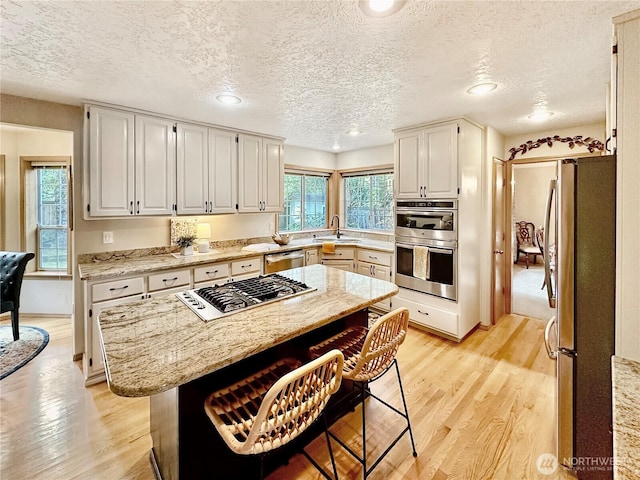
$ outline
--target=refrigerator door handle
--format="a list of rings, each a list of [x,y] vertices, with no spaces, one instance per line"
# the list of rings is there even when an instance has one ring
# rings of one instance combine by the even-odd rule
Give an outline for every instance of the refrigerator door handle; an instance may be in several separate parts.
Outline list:
[[[556,318],[557,317],[553,316],[546,325],[544,335],[544,342],[549,358],[553,359],[557,359],[558,353],[557,349],[553,351],[549,343],[550,331],[554,324],[556,324]],[[557,339],[557,332],[556,337]]]
[[[556,307],[556,297],[551,280],[550,251],[549,247],[551,214],[554,194],[556,191],[556,180],[552,179],[549,184],[549,190],[547,199],[545,220],[544,223],[545,242],[544,255],[545,277],[545,281],[549,305],[552,309]]]

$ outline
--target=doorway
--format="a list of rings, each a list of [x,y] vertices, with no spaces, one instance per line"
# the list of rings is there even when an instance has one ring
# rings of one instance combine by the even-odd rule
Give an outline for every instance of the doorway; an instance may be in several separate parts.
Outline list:
[[[508,189],[508,206],[507,223],[510,241],[509,269],[510,298],[507,297],[509,312],[546,321],[553,316],[554,312],[549,306],[544,286],[544,262],[541,254],[527,254],[520,252],[517,232],[521,229],[515,225],[521,222],[527,222],[524,238],[528,236],[534,251],[540,251],[537,238],[539,231],[543,230],[549,181],[557,176],[557,158],[535,159],[510,162],[507,167]]]

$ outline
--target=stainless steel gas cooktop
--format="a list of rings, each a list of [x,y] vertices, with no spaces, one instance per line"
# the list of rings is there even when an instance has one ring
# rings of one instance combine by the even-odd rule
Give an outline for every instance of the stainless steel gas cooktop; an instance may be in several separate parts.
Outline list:
[[[307,293],[317,290],[303,283],[278,274],[272,274],[224,284],[189,290],[175,294],[182,301],[202,319],[208,321],[235,313],[239,311],[263,305],[301,294]]]

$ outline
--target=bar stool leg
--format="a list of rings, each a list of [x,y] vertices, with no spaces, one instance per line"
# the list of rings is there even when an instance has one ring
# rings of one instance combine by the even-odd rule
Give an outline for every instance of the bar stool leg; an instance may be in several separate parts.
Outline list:
[[[365,403],[366,397],[365,382],[360,383],[361,388],[362,402],[362,445],[363,455],[362,459],[363,471],[363,479],[366,480],[367,476],[367,459],[366,436],[366,432],[365,409]]]
[[[397,360],[394,359],[395,366],[401,395],[402,400],[407,421],[412,447],[412,453],[414,457],[417,457],[417,454],[415,446],[414,439],[410,423],[408,410],[405,397],[402,383],[398,364]]]

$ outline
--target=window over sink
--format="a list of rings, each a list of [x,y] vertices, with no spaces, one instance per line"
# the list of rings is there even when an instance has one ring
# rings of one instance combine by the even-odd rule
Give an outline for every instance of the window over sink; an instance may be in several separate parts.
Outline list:
[[[344,200],[346,223],[345,228],[350,229],[388,231],[393,231],[394,226],[393,209],[393,172],[386,171],[343,173],[344,195]]]
[[[284,180],[284,208],[283,213],[279,214],[279,230],[287,232],[326,228],[327,224],[327,198],[328,174],[318,173],[285,171]]]

